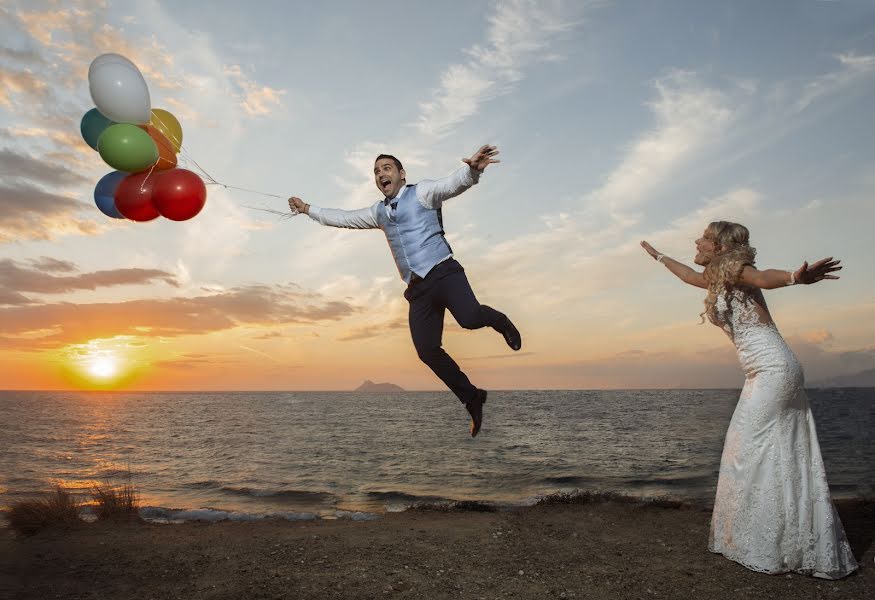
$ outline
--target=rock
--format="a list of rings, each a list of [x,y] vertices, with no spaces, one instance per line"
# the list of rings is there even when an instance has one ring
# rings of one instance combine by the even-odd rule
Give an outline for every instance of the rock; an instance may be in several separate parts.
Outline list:
[[[386,382],[382,383],[375,383],[371,380],[367,380],[353,391],[360,392],[402,392],[406,390],[394,384]]]

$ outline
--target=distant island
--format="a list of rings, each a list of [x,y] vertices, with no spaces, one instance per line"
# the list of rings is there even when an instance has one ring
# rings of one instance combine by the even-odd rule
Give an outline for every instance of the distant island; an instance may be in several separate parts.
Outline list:
[[[392,383],[375,383],[367,379],[366,381],[353,391],[360,392],[402,392],[406,390]]]

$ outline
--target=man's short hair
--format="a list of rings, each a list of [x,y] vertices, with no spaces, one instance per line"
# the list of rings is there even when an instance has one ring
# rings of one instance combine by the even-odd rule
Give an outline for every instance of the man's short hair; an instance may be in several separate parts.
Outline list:
[[[403,169],[403,165],[395,156],[387,154],[381,154],[375,158],[375,163],[381,159],[389,159],[393,161],[399,171]]]

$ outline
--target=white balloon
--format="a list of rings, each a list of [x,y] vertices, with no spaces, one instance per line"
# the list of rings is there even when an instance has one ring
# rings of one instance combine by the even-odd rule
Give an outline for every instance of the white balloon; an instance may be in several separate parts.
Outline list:
[[[137,66],[131,61],[122,55],[114,53],[108,53],[97,56],[92,62],[89,68],[89,80],[90,80],[92,72],[95,68],[104,64],[117,63],[126,64],[138,72],[140,71]]]
[[[89,87],[92,99],[99,112],[109,119],[118,123],[146,124],[151,120],[151,105],[148,87],[142,75],[135,65],[118,55],[103,55],[94,61],[103,60],[98,64],[92,64],[89,70]]]

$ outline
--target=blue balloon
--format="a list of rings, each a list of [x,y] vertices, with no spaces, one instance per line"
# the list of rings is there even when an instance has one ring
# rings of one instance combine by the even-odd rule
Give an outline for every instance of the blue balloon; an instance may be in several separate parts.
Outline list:
[[[118,219],[125,219],[124,215],[119,212],[115,204],[114,197],[115,192],[120,183],[128,174],[120,171],[114,171],[102,177],[97,184],[94,191],[94,198],[97,206],[101,212],[110,217]]]
[[[83,117],[80,124],[80,131],[84,139],[89,146],[96,150],[98,149],[97,143],[100,136],[106,128],[117,123],[103,116],[95,107],[86,113]]]

